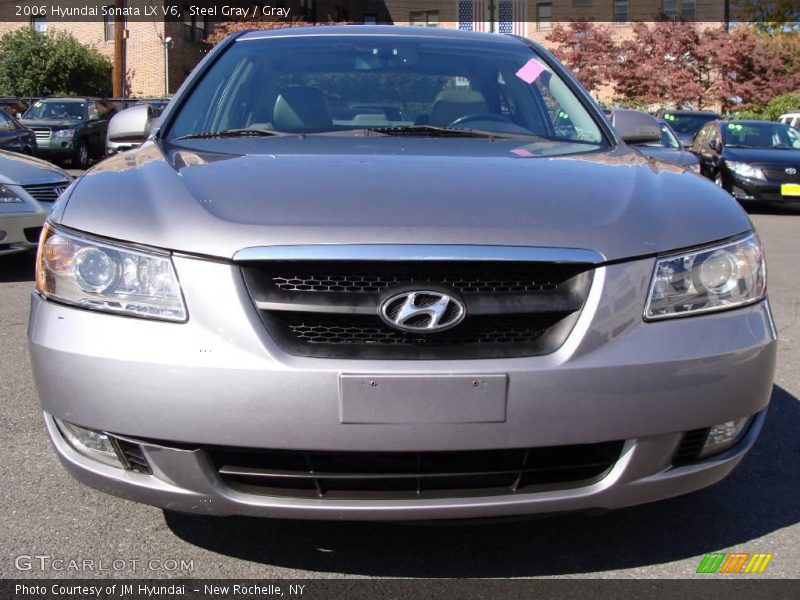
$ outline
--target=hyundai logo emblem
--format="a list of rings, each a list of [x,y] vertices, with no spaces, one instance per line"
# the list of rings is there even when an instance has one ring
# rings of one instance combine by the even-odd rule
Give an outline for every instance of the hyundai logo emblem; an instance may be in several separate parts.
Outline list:
[[[794,175],[797,173],[797,169],[793,167],[789,167],[785,169],[785,173],[789,175]]]
[[[379,313],[384,322],[398,330],[417,333],[432,333],[449,329],[462,321],[466,313],[466,308],[462,301],[449,294],[443,292],[430,290],[414,290],[392,294],[382,301],[379,307]]]

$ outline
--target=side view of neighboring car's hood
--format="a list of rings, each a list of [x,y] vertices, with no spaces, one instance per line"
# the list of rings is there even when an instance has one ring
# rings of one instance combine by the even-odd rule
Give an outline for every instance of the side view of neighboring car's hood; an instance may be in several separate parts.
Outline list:
[[[691,174],[664,164],[650,162],[625,146],[609,151],[566,156],[524,158],[513,152],[519,141],[313,137],[292,137],[230,142],[229,149],[249,148],[249,153],[206,154],[179,150],[167,157],[152,141],[136,151],[109,159],[82,177],[66,205],[60,206],[52,218],[71,228],[177,251],[230,258],[241,248],[266,245],[371,243],[472,244],[585,248],[599,252],[609,260],[652,254],[726,238],[751,229],[748,218],[728,194]]]
[[[28,184],[58,182],[70,179],[69,175],[63,170],[49,162],[17,153],[0,150],[0,183],[15,184]]]

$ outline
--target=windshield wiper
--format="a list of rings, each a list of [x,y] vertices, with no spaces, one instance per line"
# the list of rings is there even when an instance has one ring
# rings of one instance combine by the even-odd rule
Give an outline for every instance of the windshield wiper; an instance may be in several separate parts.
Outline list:
[[[452,128],[428,125],[414,125],[412,126],[376,127],[367,129],[368,132],[375,132],[387,135],[425,137],[458,137],[481,138],[523,138],[540,137],[533,134],[520,134],[496,132],[470,129]]]
[[[191,139],[204,139],[213,138],[236,137],[267,137],[283,135],[282,132],[270,130],[239,128],[240,129],[231,129],[212,132],[202,132],[184,135],[173,139],[172,141]]]

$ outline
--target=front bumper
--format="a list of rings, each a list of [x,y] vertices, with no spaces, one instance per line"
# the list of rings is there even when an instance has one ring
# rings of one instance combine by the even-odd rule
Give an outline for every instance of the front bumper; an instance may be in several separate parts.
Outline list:
[[[776,355],[776,335],[768,303],[697,317],[646,324],[641,317],[654,259],[648,259],[599,268],[586,305],[570,337],[559,350],[547,356],[496,360],[431,361],[370,361],[309,358],[286,355],[271,340],[251,303],[237,268],[227,264],[176,257],[175,265],[185,293],[190,318],[186,324],[158,323],[68,308],[33,295],[29,334],[35,379],[54,447],[66,467],[81,481],[112,494],[171,509],[211,514],[334,519],[432,519],[500,516],[544,512],[616,508],[690,492],[722,479],[735,467],[757,436],[770,395]],[[239,491],[224,484],[202,450],[181,449],[193,445],[305,450],[406,452],[518,448],[582,444],[625,439],[622,455],[604,479],[582,487],[484,497],[395,500],[314,499],[268,496]],[[339,375],[445,375],[508,374],[505,420],[494,422],[343,423],[340,412]],[[106,466],[79,455],[61,437],[50,416],[138,440],[168,440],[142,446],[154,473],[150,475]],[[682,467],[671,466],[684,432],[758,414],[745,437],[727,453]]]
[[[770,180],[758,180],[742,177],[733,173],[732,178],[731,194],[739,201],[744,202],[787,203],[800,203],[800,196],[789,196],[781,194],[781,186],[782,182]]]
[[[38,238],[47,216],[46,212],[29,212],[16,215],[0,215],[0,255],[24,252],[36,247],[38,243]]]
[[[41,139],[37,140],[37,155],[51,157],[65,158],[70,156],[74,153],[75,147],[73,142],[74,138],[60,138],[52,137],[48,139]]]

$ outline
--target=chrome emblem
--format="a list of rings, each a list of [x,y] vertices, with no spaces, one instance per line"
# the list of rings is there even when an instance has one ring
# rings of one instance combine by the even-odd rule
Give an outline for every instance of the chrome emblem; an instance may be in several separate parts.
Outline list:
[[[63,194],[66,189],[66,187],[62,187],[58,186],[60,187],[54,187],[53,190],[57,197]]]
[[[785,169],[785,173],[789,175],[794,175],[797,173],[797,169],[793,167],[789,167]]]
[[[462,301],[444,292],[429,290],[416,290],[396,293],[383,300],[379,307],[379,313],[384,322],[398,330],[417,333],[433,333],[449,329],[462,321],[466,313],[466,308]]]

